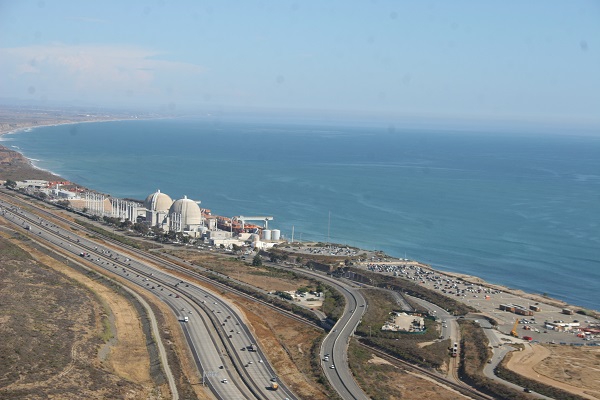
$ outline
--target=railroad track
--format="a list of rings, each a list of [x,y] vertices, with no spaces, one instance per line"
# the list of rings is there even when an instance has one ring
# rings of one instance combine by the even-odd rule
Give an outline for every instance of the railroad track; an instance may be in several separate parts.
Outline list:
[[[238,360],[233,364],[239,375],[255,398],[260,399],[267,398],[260,392],[265,389],[250,376],[238,354],[233,348],[231,343],[226,339],[227,334],[223,329],[216,316],[188,290],[159,277],[150,272],[134,265],[129,258],[118,255],[125,260],[119,259],[115,254],[77,240],[75,233],[71,236],[60,232],[61,227],[64,231],[64,226],[59,227],[28,216],[15,210],[10,210],[16,217],[30,224],[30,228],[36,227],[41,235],[41,229],[48,234],[76,246],[77,250],[89,254],[83,258],[89,261],[94,260],[100,262],[98,266],[114,273],[114,269],[126,270],[145,278],[156,285],[164,287],[173,292],[178,294],[202,309],[210,321],[218,335],[221,343],[227,351],[228,357],[232,360]],[[150,259],[164,268],[190,276],[191,271],[159,257],[145,254],[138,250],[109,238],[103,237],[104,241],[116,244],[120,247],[126,247],[128,251],[143,259]],[[25,204],[29,212],[33,207],[37,213],[49,217],[50,223],[58,221],[67,226],[98,237],[97,233],[75,224],[67,219],[46,211],[30,204],[19,201],[18,204]],[[215,282],[195,272],[194,277],[207,282],[222,289],[232,289],[222,284],[214,285]],[[236,311],[225,302],[221,302],[221,307],[225,308],[231,315],[237,315]],[[244,330],[247,336],[256,342],[249,329],[240,321],[240,329]],[[286,386],[280,384],[280,391],[284,391],[289,398],[296,398]],[[270,364],[263,363],[271,376],[276,375]],[[194,357],[199,368],[202,373],[203,368],[197,357]],[[237,290],[244,297],[255,299]],[[262,359],[267,359],[259,349]],[[206,292],[206,290],[197,287],[198,290]],[[190,342],[189,334],[187,336],[188,342]],[[135,260],[141,263],[145,261]],[[299,320],[306,322],[303,318]]]
[[[459,384],[436,373],[422,367],[416,366],[406,361],[400,359],[378,349],[358,341],[359,345],[367,348],[378,356],[386,360],[403,366],[409,369],[415,370],[422,374],[427,376],[464,394],[467,394],[477,400],[494,400],[494,397],[488,396],[465,384]]]
[[[237,295],[261,304],[288,317],[319,329],[323,328],[312,321],[280,308],[270,303],[208,277],[189,268],[203,268],[206,274],[216,274],[207,268],[195,265],[183,266],[174,261],[140,250],[98,233],[78,224],[74,223],[68,219],[45,210],[28,202],[18,199],[19,203],[29,208],[35,208],[36,212],[46,216],[90,235],[100,237],[106,242],[125,249],[139,258],[156,263],[167,269],[209,284],[214,287]],[[416,366],[407,362],[392,356],[376,348],[360,343],[364,347],[368,348],[382,358],[401,364],[406,367],[418,371],[423,374],[459,391],[466,392],[475,399],[493,400],[493,398],[478,391],[463,383],[456,374],[457,369],[451,366],[452,374],[456,381],[445,378],[424,368]],[[171,290],[177,290],[186,295],[184,290],[175,287],[170,287]],[[146,274],[145,270],[135,270],[141,274]],[[89,251],[96,254],[96,250],[90,248]],[[217,322],[217,331],[221,332]],[[34,225],[37,221],[30,220]],[[129,264],[125,268],[132,268]]]
[[[100,234],[81,225],[75,223],[70,220],[18,199],[20,203],[25,205],[30,208],[35,208],[37,213],[41,213],[73,228],[91,235],[99,237],[106,242],[117,246],[123,248],[140,258],[156,263],[171,270],[196,279],[220,289],[237,295],[246,299],[265,306],[277,312],[297,321],[310,325],[315,328],[323,330],[322,326],[309,319],[300,316],[290,311],[281,308],[271,303],[255,297],[245,292],[232,287],[209,277],[190,268],[203,268],[205,273],[218,276],[218,274],[205,267],[192,264],[188,267],[183,261],[178,261],[187,266],[185,267],[167,258],[155,255],[149,252],[143,251],[106,236]],[[237,283],[244,285],[241,281]],[[30,222],[35,223],[35,221]]]

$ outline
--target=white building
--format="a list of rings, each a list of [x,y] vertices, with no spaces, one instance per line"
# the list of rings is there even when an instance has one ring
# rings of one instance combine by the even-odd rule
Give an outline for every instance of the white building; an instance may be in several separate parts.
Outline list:
[[[158,191],[149,195],[144,202],[144,206],[146,210],[146,223],[151,226],[156,226],[166,231],[169,229],[169,223],[168,219],[169,215],[169,211],[174,201],[167,195]]]
[[[201,210],[198,204],[199,203],[185,197],[182,199],[176,200],[171,206],[168,211],[169,229],[176,232],[182,232],[194,237],[198,237],[202,234],[203,220]]]

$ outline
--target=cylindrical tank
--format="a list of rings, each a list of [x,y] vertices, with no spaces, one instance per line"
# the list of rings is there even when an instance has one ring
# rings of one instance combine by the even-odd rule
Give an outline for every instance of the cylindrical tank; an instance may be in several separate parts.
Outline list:
[[[280,239],[280,234],[281,234],[280,230],[277,229],[273,229],[272,232],[272,240],[275,241],[279,241]]]
[[[258,242],[259,240],[260,239],[258,234],[251,234],[250,236],[250,240],[253,242]]]
[[[272,231],[268,229],[266,229],[262,231],[262,239],[265,240],[271,240],[272,235]]]

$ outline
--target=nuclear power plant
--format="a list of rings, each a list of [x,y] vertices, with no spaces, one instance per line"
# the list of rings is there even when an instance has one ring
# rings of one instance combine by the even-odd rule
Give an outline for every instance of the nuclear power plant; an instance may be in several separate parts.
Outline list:
[[[268,229],[268,223],[273,220],[273,216],[238,216],[230,218],[211,214],[211,210],[200,207],[201,202],[184,197],[175,201],[168,195],[159,190],[147,196],[143,203],[115,198],[92,192],[85,193],[84,199],[72,199],[71,204],[76,208],[83,208],[86,213],[103,217],[117,218],[122,221],[129,220],[135,223],[143,223],[151,227],[158,228],[164,232],[174,232],[181,233],[186,237],[204,241],[212,245],[230,248],[234,245],[241,246],[249,245],[253,248],[268,248],[282,241],[280,229]],[[85,203],[85,207],[77,207],[77,201]],[[251,222],[261,221],[262,226]]]
[[[170,231],[181,232],[192,237],[199,237],[207,230],[203,222],[204,220],[200,206],[199,208],[200,201],[194,201],[184,196],[184,198],[174,201],[167,195],[158,191],[151,194],[144,200],[144,205],[146,218],[145,222],[150,226],[156,226],[166,232]]]

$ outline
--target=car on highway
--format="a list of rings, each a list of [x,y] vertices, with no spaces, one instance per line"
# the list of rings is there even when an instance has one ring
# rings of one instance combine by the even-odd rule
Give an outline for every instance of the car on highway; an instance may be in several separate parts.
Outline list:
[[[335,365],[334,367],[333,363],[330,367],[330,369],[335,369]]]

